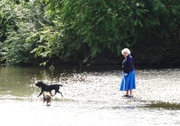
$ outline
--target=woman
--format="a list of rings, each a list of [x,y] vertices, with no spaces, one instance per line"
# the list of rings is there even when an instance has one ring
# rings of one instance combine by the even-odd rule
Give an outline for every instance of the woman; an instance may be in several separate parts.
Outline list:
[[[129,98],[133,97],[132,90],[136,88],[135,79],[135,70],[132,56],[130,55],[131,53],[129,49],[128,48],[124,48],[122,51],[122,55],[124,56],[124,59],[122,63],[122,80],[120,88],[121,91],[126,91],[126,95],[125,93],[124,97],[129,97]]]

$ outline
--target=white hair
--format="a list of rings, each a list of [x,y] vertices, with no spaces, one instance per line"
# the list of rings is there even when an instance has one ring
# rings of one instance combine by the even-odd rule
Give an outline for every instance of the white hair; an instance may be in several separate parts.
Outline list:
[[[121,53],[124,54],[122,53],[127,52],[129,54],[131,54],[130,50],[128,48],[124,48]]]

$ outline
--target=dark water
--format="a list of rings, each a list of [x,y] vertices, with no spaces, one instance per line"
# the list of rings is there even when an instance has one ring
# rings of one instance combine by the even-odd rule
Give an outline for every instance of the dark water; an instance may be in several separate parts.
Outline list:
[[[123,92],[119,92],[119,85],[121,78],[121,71],[116,69],[107,70],[99,69],[78,72],[80,71],[74,67],[69,68],[63,67],[57,67],[53,73],[48,68],[36,67],[0,67],[0,112],[1,124],[8,126],[12,125],[29,126],[35,125],[52,126],[66,125],[67,126],[97,126],[102,125],[123,126],[128,125],[139,126],[150,125],[148,126],[162,125],[173,126],[180,125],[180,109],[166,109],[162,107],[155,107],[153,108],[145,106],[155,102],[167,102],[173,105],[174,103],[179,104],[180,102],[180,69],[142,70],[136,70],[137,88],[134,92],[134,98],[130,99],[126,99],[122,98]],[[41,90],[33,85],[39,80],[49,83],[59,83],[63,85],[60,91],[64,94],[64,98],[59,94],[52,98],[52,105],[49,107],[42,103],[42,97],[37,97],[40,91]]]

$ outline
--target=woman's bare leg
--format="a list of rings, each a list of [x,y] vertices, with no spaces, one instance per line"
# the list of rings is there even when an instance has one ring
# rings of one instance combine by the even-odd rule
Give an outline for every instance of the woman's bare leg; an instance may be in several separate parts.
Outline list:
[[[130,90],[130,96],[134,96],[132,94],[132,90]]]
[[[129,90],[127,90],[125,95],[128,95]]]

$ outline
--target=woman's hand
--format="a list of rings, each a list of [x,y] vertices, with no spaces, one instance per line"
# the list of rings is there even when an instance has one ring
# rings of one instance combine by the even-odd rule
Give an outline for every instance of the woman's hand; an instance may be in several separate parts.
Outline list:
[[[124,76],[127,76],[128,74],[129,73],[125,73]]]

